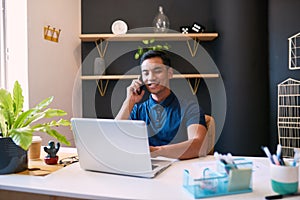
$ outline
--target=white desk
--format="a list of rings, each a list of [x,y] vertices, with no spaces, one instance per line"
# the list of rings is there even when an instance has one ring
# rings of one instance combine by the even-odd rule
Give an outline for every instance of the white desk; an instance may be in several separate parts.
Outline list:
[[[197,162],[204,162],[213,160],[213,157],[209,157],[176,162],[170,167],[153,179],[138,178],[85,171],[80,168],[79,163],[75,163],[43,177],[13,174],[11,175],[0,175],[0,190],[27,192],[37,194],[53,195],[74,198],[99,199],[149,199],[153,200],[170,199],[194,199],[192,195],[185,190],[182,185],[183,177],[183,170]],[[263,199],[267,195],[274,194],[271,189],[269,178],[269,164],[266,158],[250,158],[253,162],[253,192],[241,194],[222,196],[213,198],[220,199]],[[77,150],[69,148],[63,151],[75,152]],[[299,197],[289,198],[290,199],[298,199]]]

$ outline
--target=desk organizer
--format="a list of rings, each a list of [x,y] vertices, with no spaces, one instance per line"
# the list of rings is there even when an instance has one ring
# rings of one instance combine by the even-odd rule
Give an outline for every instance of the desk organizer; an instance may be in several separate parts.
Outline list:
[[[216,196],[235,194],[250,192],[252,192],[252,161],[242,158],[234,159],[234,164],[225,164],[219,161],[217,162],[216,171],[209,168],[204,169],[202,174],[204,174],[199,178],[195,178],[191,176],[189,170],[184,170],[183,181],[183,187],[188,191],[196,198],[204,198]]]

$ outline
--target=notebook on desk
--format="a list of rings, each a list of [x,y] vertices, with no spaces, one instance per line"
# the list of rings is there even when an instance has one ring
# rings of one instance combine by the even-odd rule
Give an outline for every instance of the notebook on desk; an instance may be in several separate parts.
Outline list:
[[[151,158],[149,148],[147,129],[146,125],[144,121],[130,120],[99,119],[91,118],[72,118],[71,121],[75,142],[75,144],[78,152],[80,167],[86,170],[132,176],[152,178],[172,164],[172,160],[168,159],[155,159]]]

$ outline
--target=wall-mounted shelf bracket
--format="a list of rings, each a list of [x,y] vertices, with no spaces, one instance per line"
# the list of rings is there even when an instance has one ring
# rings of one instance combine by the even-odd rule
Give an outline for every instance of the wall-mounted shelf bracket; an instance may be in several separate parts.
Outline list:
[[[101,80],[96,80],[97,87],[99,92],[101,96],[105,96],[107,89],[109,81],[108,79],[104,80],[105,79],[99,79]],[[99,84],[100,82],[100,86]]]
[[[188,77],[187,81],[188,79],[188,83],[193,94],[194,95],[196,95],[197,92],[200,84],[201,80],[200,78],[195,78],[194,85],[192,85],[191,81]]]
[[[95,40],[95,44],[97,48],[99,55],[101,58],[104,58],[109,42],[106,40],[101,39],[96,41]]]
[[[198,50],[199,44],[200,41],[196,38],[192,40],[191,39],[191,43],[188,39],[187,42],[186,40],[188,48],[192,56],[192,57],[196,57],[195,56]],[[191,44],[192,42],[192,46]]]

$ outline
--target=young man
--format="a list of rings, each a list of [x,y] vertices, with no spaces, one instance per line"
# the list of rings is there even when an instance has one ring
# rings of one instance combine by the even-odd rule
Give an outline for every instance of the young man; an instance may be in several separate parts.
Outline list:
[[[207,132],[204,113],[199,106],[197,101],[192,100],[185,95],[181,98],[177,98],[174,92],[170,90],[170,80],[173,75],[173,70],[170,66],[170,61],[166,54],[160,51],[149,51],[142,56],[140,63],[142,74],[142,79],[133,80],[131,84],[127,89],[127,96],[116,118],[117,119],[123,119],[142,120],[146,122],[148,128],[151,157],[161,156],[180,159],[187,159],[199,156],[200,148],[204,141]],[[144,84],[150,94],[149,98],[145,101],[140,103],[146,91],[139,89]]]

